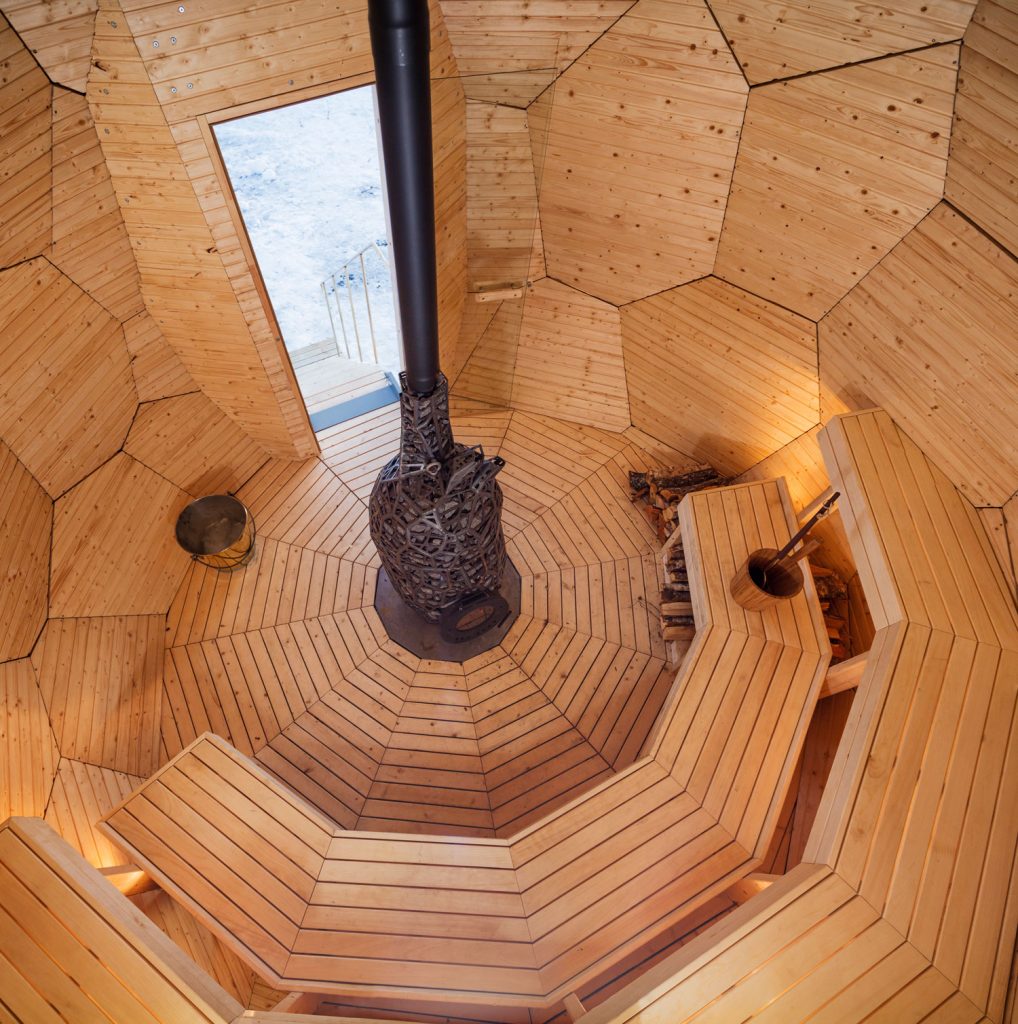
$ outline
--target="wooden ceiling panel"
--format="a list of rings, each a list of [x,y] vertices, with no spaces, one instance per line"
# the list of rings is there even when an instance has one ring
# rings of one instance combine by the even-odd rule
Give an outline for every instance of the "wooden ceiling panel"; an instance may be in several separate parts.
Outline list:
[[[541,224],[549,276],[616,304],[635,300],[709,273],[713,267],[746,103],[747,85],[705,5],[697,0],[641,0],[556,81],[540,184]]]
[[[51,614],[58,617],[165,614],[188,565],[188,556],[177,546],[174,535],[175,520],[188,500],[187,493],[121,452],[56,502],[50,586]]]
[[[942,203],[823,320],[820,327],[820,364],[826,416],[828,398],[854,409],[880,404],[975,505],[1002,506],[1018,488],[1018,416],[1013,399],[1018,383],[1012,331],[1018,311],[1018,267],[1013,259],[948,206]]]
[[[46,821],[95,868],[118,866],[124,863],[124,854],[95,827],[102,817],[130,795],[145,780],[141,777],[61,757],[51,797],[45,812]]]
[[[368,35],[366,0],[304,0],[261,3],[253,8],[247,0],[193,0],[185,4],[126,0],[122,5],[158,99],[170,124],[201,114],[365,73],[373,72]]]
[[[198,387],[177,354],[169,345],[149,313],[145,310],[124,323],[125,340],[131,357],[131,368],[140,402],[150,401],[196,391]]]
[[[503,287],[518,287],[535,273],[531,268],[538,222],[537,193],[527,112],[487,103],[468,102],[466,110],[467,166],[467,258],[469,290],[474,292]],[[544,276],[540,269],[535,276]]]
[[[556,73],[575,60],[633,5],[634,0],[501,0],[496,4],[479,0],[439,0],[460,75],[468,98],[520,107],[524,107],[549,85]]]
[[[0,821],[12,815],[40,817],[44,814],[59,761],[59,756],[45,706],[30,661],[25,659],[0,663]]]
[[[1018,253],[1018,56],[1018,10],[1011,4],[980,0],[963,44],[950,157],[947,174],[946,198],[996,238],[1014,254]]]
[[[267,453],[200,391],[144,404],[140,408],[123,448],[127,453],[196,498],[215,493],[236,491],[269,460]]]
[[[754,85],[808,72],[826,69],[962,38],[976,0],[928,0],[921,5],[909,0],[892,0],[878,4],[857,4],[834,0],[784,0],[780,3],[751,0],[711,0],[712,9],[750,83]]]
[[[165,621],[161,615],[51,619],[31,656],[61,755],[116,771],[147,777],[160,766],[159,742]]]
[[[47,78],[6,20],[0,15],[0,195],[0,268],[49,252],[52,220],[51,201],[52,175],[51,105],[52,88]]]
[[[719,277],[817,320],[932,208],[942,196],[953,108],[958,47],[950,45],[752,90],[715,270]]]
[[[118,322],[47,260],[39,258],[0,273],[0,327],[6,342],[0,357],[0,435],[41,484],[54,498],[73,486],[113,455],[121,446],[138,405],[124,335]]]
[[[543,278],[526,292],[513,378],[511,406],[535,414],[553,410],[558,419],[583,423],[607,430],[621,431],[631,425],[622,351],[621,325],[618,310],[611,305],[553,280]]]
[[[820,421],[815,326],[806,319],[715,278],[708,278],[626,306],[622,311],[622,331],[633,424],[729,475],[744,471]]]
[[[87,94],[106,162],[137,261],[145,304],[165,337],[204,392],[251,437],[280,457],[293,456],[296,442],[306,440],[283,415],[280,404],[183,163],[121,10],[112,1],[97,21],[95,53]],[[304,419],[301,430],[311,430]]]
[[[55,82],[83,93],[88,71],[98,0],[4,0],[0,7],[50,78]]]
[[[0,442],[0,663],[29,655],[47,616],[49,550],[53,516],[52,501],[6,445]]]
[[[139,274],[88,105],[83,96],[55,89],[53,115],[53,262],[117,319],[123,323],[144,310]]]

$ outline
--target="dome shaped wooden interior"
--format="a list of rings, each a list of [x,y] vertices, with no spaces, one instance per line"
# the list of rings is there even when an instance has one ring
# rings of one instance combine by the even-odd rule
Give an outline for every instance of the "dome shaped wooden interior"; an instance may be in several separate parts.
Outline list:
[[[378,560],[367,533],[366,495],[397,441],[398,415],[386,408],[314,435],[211,130],[219,121],[371,82],[365,0],[0,1],[0,1018],[27,1021],[447,1020],[507,1024],[714,1021],[1015,1021],[1018,844],[1018,499],[1018,264],[1018,10],[1010,0],[896,0],[881,6],[752,0],[431,0],[440,337],[457,438],[505,458],[506,540],[522,579],[523,614],[498,649],[462,665],[419,661],[386,636],[372,608]],[[745,613],[727,598],[727,583],[747,551],[787,540],[801,512],[829,485],[842,492],[819,558],[849,581],[857,656],[834,668],[813,585],[782,612]],[[698,633],[686,651],[665,645],[658,626],[661,542],[629,495],[628,471],[710,462],[732,485],[686,498],[679,516]],[[194,496],[234,490],[258,520],[257,560],[233,576],[193,566],[172,539],[176,515]]]

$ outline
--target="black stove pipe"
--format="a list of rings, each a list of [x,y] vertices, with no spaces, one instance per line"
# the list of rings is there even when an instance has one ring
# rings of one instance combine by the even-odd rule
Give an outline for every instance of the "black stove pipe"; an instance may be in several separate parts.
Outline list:
[[[428,0],[369,0],[368,10],[392,238],[392,244],[403,344],[407,388],[416,395],[428,395],[435,389],[439,373],[438,318],[430,83],[430,37]]]

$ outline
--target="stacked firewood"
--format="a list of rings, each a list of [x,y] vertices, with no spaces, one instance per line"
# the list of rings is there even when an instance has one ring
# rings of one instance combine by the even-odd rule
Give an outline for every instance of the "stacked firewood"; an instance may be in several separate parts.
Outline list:
[[[848,627],[848,587],[845,581],[831,569],[810,562],[809,566],[813,577],[825,625],[832,649],[832,663],[849,658],[851,649]]]
[[[645,503],[643,511],[662,543],[668,542],[678,527],[678,506],[687,493],[726,484],[713,467],[703,464],[689,470],[673,469],[629,472],[632,501]],[[666,552],[664,570],[665,581],[660,598],[661,635],[665,641],[691,641],[696,631],[682,539],[676,535],[671,541]]]
[[[710,487],[722,486],[728,482],[720,476],[713,467],[702,463],[691,470],[682,471],[675,469],[666,470],[630,471],[629,478],[632,501],[645,501],[644,513],[656,532],[661,543],[665,542],[678,526],[678,506],[687,493]]]

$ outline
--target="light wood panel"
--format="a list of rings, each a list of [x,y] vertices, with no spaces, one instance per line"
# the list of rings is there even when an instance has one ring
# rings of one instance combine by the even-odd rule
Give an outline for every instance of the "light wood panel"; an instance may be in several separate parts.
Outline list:
[[[207,729],[215,732],[246,753],[256,753],[335,688],[347,692],[349,679],[377,649],[378,643],[365,629],[364,616],[344,614],[242,633],[212,641],[170,648],[166,662],[166,697],[163,736],[169,752],[174,753]]]
[[[619,435],[585,425],[559,421],[551,417],[514,411],[500,451],[508,464],[498,477],[505,496],[503,523],[507,537],[511,537],[572,491],[626,448],[628,443]]]
[[[53,517],[52,503],[44,491],[6,445],[0,442],[0,567],[0,658],[0,662],[20,658],[29,654],[46,619],[48,603],[49,548]]]
[[[926,958],[992,1019],[999,1016],[1006,990],[1018,914],[1012,900],[985,900],[980,894],[1007,886],[1018,838],[1018,823],[1014,816],[1018,770],[1010,738],[1015,719],[1018,613],[977,514],[929,459],[882,414],[864,413],[834,421],[820,438],[836,484],[845,487],[853,473],[861,477],[866,497],[851,489],[843,515],[874,576],[863,576],[902,625],[878,635],[885,675],[866,689],[866,728],[860,729],[853,714],[854,741],[839,751],[833,774],[838,783],[826,794],[806,856],[826,860]],[[892,752],[897,770],[881,777],[863,765]],[[943,851],[936,863],[921,869],[928,847]],[[897,512],[902,506],[911,509],[907,523]],[[918,783],[912,768],[922,761]]]
[[[158,766],[165,620],[159,615],[110,618],[51,618],[31,656],[61,755],[136,776],[149,776]]]
[[[435,186],[436,248],[440,361],[448,376],[454,371],[468,283],[467,116],[464,88],[458,72],[439,0],[430,0],[431,38],[431,86],[433,169]]]
[[[59,756],[47,713],[30,661],[26,659],[0,663],[0,740],[0,814],[5,818],[11,815],[40,816],[44,814],[57,768]]]
[[[400,431],[400,413],[398,404],[393,404],[323,431],[318,435],[322,450],[322,458],[345,485],[365,502],[369,496],[379,471],[398,451]]]
[[[361,608],[373,603],[375,571],[362,565],[268,539],[258,541],[255,558],[243,572],[227,574],[193,563],[173,601],[168,618],[168,643],[174,646]],[[370,631],[367,624],[358,626],[360,632]]]
[[[462,398],[482,402],[494,407],[508,407],[511,402],[513,384],[525,298],[513,296],[498,303],[490,319],[473,315],[464,318],[467,335],[461,339],[463,367],[455,382],[455,393]],[[490,303],[478,303],[486,307]]]
[[[561,712],[541,689],[537,680],[520,665],[530,645],[520,627],[521,618],[501,646],[485,664],[467,664],[467,680],[478,750],[495,835],[512,836],[609,776],[612,769],[607,760]]]
[[[202,390],[252,438],[274,454],[287,458],[296,452],[293,440],[218,252],[124,16],[114,0],[104,0],[97,27],[87,94],[106,162],[137,261],[146,306],[163,333]]]
[[[1018,122],[1018,64],[1015,59],[1015,49],[1018,44],[1018,12],[1009,4],[982,0],[976,6],[962,49],[951,151],[947,174],[946,198],[985,229],[1013,254],[1018,253],[1018,210],[1015,199],[1015,184],[1018,166],[1014,143]]]
[[[469,98],[525,107],[549,84],[557,72],[573,61],[632,6],[633,0],[568,0],[564,2],[552,0],[509,0],[495,7],[480,0],[439,0],[465,90]]]
[[[626,378],[634,425],[729,475],[745,470],[817,424],[820,415],[816,330],[806,319],[716,278],[708,278],[625,306],[621,312]]]
[[[144,310],[137,266],[105,163],[88,104],[83,96],[58,89],[53,92],[53,195],[52,262],[117,319],[124,323]]]
[[[258,760],[279,779],[332,820],[347,828],[356,828],[410,687],[416,658],[390,644],[367,659],[361,658],[356,667],[345,666],[341,673],[334,673],[322,688],[322,699],[308,703],[308,710],[258,752]]]
[[[366,506],[322,460],[316,459],[297,463],[272,460],[251,477],[239,492],[239,496],[247,505],[255,518],[260,536],[367,565],[377,563],[377,557],[369,535]]]
[[[144,403],[139,409],[124,446],[124,452],[195,497],[214,493],[235,492],[268,461],[268,454],[201,392]]]
[[[131,897],[131,902],[164,933],[205,973],[241,1004],[246,1005],[252,996],[254,974],[238,957],[220,942],[188,912],[163,891],[154,890]]]
[[[713,267],[745,108],[747,85],[706,7],[691,0],[640,0],[556,81],[540,184],[541,225],[549,276],[616,304],[638,299],[709,273]]]
[[[829,396],[853,409],[880,403],[974,504],[1000,506],[1013,495],[1018,477],[1018,426],[1012,397],[1018,377],[1008,335],[1015,314],[1018,277],[1014,260],[943,203],[823,320],[820,329],[820,364],[825,407]]]
[[[685,1024],[713,1019],[774,1020],[798,1023],[824,1011],[833,1019],[908,1022],[951,1020],[976,1024],[982,1014],[966,999],[951,1000],[952,983],[934,969],[862,899],[826,868],[803,865],[733,912],[716,927],[705,932],[629,986],[580,1019],[583,1024],[668,1021]],[[636,1005],[636,990],[648,994]]]
[[[53,616],[165,614],[186,570],[189,557],[177,546],[174,536],[174,522],[187,501],[186,493],[121,452],[56,503],[50,581],[50,609]]]
[[[660,590],[657,553],[585,565],[571,565],[539,571],[524,578],[522,614],[631,648],[641,653],[664,659],[665,649],[654,619],[657,615]],[[524,535],[520,535],[513,542],[520,548]]]
[[[724,279],[813,319],[821,317],[854,285],[937,203],[943,193],[956,79],[958,45],[944,45],[913,55],[899,56],[752,90],[714,273]]]
[[[631,424],[623,359],[621,327],[618,310],[608,303],[600,301],[556,281],[544,279],[527,289],[514,369],[510,404],[515,408],[539,414],[553,409],[556,418],[586,423],[608,430],[623,430]]]
[[[293,441],[295,454],[302,456],[316,451],[306,411],[300,399],[296,378],[287,357],[279,328],[223,162],[211,128],[204,117],[173,125],[171,130],[181,160],[188,175],[230,284],[279,408],[283,422]]]
[[[197,391],[198,387],[177,354],[166,341],[158,326],[147,311],[143,311],[124,323],[124,333],[128,351],[131,357],[131,367],[139,400],[145,402]]]
[[[3,1004],[10,1019],[45,1023],[107,1020],[165,1022],[193,1021],[223,1024],[237,1019],[242,1006],[219,987],[110,884],[86,864],[42,822],[16,817],[0,827],[0,870],[5,894],[0,933],[0,970],[3,976]]]
[[[214,5],[188,4],[181,13],[177,4],[149,4],[143,0],[127,0],[123,5],[129,27],[169,123],[174,124],[194,116],[371,72],[372,66],[364,0],[341,0],[340,4],[324,5],[316,0],[301,0],[296,4],[269,3],[253,13],[239,0]],[[265,68],[265,58],[272,58],[272,68]]]
[[[0,327],[6,342],[0,358],[0,435],[52,497],[58,497],[99,467],[121,447],[137,405],[124,336],[118,322],[47,260],[39,258],[0,273]]]
[[[5,0],[2,6],[3,12],[53,81],[79,92],[84,92],[89,63],[90,51],[98,0],[50,0],[44,4],[32,0]]]
[[[710,4],[748,80],[754,85],[778,79],[867,60],[936,43],[958,40],[965,31],[976,0],[938,0],[920,5],[898,0],[875,7],[795,0],[778,5],[754,3],[750,0],[715,0]]]
[[[0,268],[49,252],[52,218],[51,87],[47,78],[5,18],[0,14],[0,61],[4,66],[4,75],[0,87],[0,240]]]
[[[526,111],[488,103],[468,102],[466,108],[467,172],[467,257],[470,291],[481,291],[501,286],[519,286],[530,276],[532,257],[540,261],[535,276],[543,276],[543,253],[534,252],[538,219],[537,192]]]
[[[95,826],[101,819],[144,781],[142,777],[62,757],[59,764],[51,795],[45,811],[45,818],[48,824],[90,864],[97,868],[112,867],[124,864],[123,854]]]

